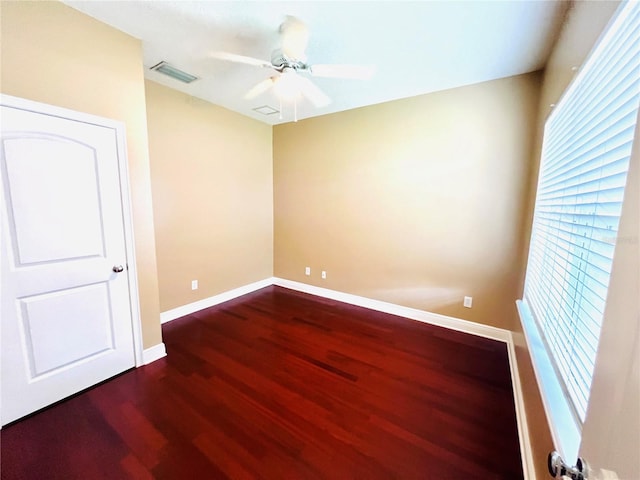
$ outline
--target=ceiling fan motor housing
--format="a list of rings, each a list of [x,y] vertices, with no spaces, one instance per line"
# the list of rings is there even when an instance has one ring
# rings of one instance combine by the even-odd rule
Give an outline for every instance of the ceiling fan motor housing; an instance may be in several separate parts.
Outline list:
[[[293,59],[286,56],[280,49],[277,49],[272,52],[271,61],[272,66],[277,70],[281,72],[286,68],[290,68],[297,71],[303,70],[307,70],[308,68],[307,64],[299,60]]]

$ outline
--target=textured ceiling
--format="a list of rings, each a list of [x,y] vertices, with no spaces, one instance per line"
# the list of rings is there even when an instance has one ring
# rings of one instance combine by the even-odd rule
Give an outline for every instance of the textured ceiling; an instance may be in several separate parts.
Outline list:
[[[222,61],[211,57],[214,51],[223,51],[270,60],[272,50],[279,44],[278,27],[287,15],[293,15],[306,22],[311,33],[307,53],[309,63],[375,64],[376,72],[371,80],[350,80],[318,78],[312,80],[333,100],[327,107],[315,108],[305,99],[297,103],[297,117],[301,119],[533,71],[543,68],[563,20],[569,2],[555,1],[388,1],[301,1],[297,2],[195,1],[75,1],[67,0],[66,4],[143,41],[145,76],[149,79],[270,124],[290,122],[295,118],[293,105],[283,104],[281,114],[263,115],[252,110],[266,104],[280,110],[279,102],[270,90],[251,100],[244,99],[244,94],[257,83],[273,74],[270,69]],[[148,69],[162,60],[199,77],[197,81],[187,85]]]

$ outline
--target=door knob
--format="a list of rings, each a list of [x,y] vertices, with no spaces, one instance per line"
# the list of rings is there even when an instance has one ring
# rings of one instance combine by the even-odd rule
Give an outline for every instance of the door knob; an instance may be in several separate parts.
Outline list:
[[[117,265],[112,268],[112,269],[114,272],[119,273],[123,271],[124,269],[125,268],[121,265]]]
[[[558,452],[555,451],[548,454],[548,468],[550,475],[554,478],[568,477],[573,480],[587,480],[587,470],[585,461],[580,456],[577,460],[576,466],[571,466],[567,465]]]

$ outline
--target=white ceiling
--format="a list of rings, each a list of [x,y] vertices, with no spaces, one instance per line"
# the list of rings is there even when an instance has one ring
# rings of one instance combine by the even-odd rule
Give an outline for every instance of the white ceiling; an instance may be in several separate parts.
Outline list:
[[[333,100],[327,107],[315,108],[305,99],[297,104],[297,117],[301,119],[543,69],[569,3],[564,1],[519,0],[499,1],[295,1],[88,1],[66,0],[66,4],[142,40],[146,78],[269,124],[287,123],[294,119],[293,105],[283,105],[281,120],[278,114],[266,116],[251,110],[265,104],[280,109],[279,102],[270,90],[250,101],[242,97],[255,84],[273,74],[270,69],[222,61],[209,57],[212,52],[223,51],[270,60],[272,50],[279,45],[278,28],[286,15],[296,16],[307,24],[311,33],[307,53],[309,63],[375,64],[378,70],[371,80],[312,79]],[[201,78],[187,85],[148,69],[163,60]]]

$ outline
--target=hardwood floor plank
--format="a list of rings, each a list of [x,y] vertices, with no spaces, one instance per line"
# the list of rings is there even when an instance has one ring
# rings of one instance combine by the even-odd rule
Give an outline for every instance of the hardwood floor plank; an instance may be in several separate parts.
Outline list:
[[[502,343],[277,287],[269,287],[163,325],[163,335],[168,355],[150,365],[133,370],[1,430],[1,480],[32,479],[297,479],[514,479],[523,478],[506,345]]]
[[[120,464],[126,475],[130,478],[134,478],[140,480],[153,480],[153,477],[149,471],[138,459],[135,455],[130,453],[125,458],[121,460]]]

